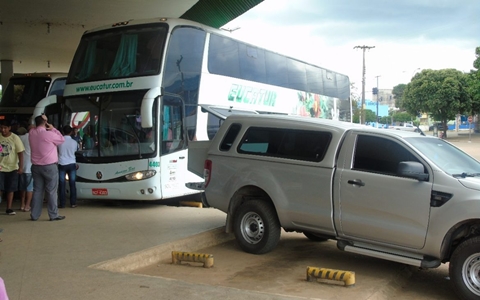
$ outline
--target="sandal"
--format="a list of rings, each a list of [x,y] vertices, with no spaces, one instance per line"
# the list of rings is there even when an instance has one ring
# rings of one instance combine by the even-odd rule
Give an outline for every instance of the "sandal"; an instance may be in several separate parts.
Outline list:
[[[25,207],[23,205],[20,210],[23,211],[25,211]]]
[[[28,207],[23,210],[25,212],[29,212],[31,209],[31,207]]]

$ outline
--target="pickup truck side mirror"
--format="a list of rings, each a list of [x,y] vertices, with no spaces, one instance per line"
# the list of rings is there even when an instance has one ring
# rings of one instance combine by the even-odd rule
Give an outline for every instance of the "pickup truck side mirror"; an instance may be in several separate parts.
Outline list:
[[[429,179],[429,174],[424,172],[424,167],[421,163],[412,161],[405,161],[399,163],[397,171],[397,175],[403,177],[409,178],[416,179],[420,181],[428,181]]]

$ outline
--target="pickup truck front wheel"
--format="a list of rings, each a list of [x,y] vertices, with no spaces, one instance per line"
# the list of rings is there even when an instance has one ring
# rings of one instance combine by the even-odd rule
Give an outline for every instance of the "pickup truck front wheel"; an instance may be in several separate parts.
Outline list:
[[[235,212],[234,225],[234,232],[236,240],[241,248],[246,252],[254,254],[261,254],[269,252],[275,248],[280,238],[281,229],[275,209],[271,203],[264,201],[253,200],[241,205]]]
[[[449,270],[450,277],[455,287],[455,290],[462,299],[479,299],[480,295],[480,237],[473,237],[461,243],[453,253],[450,261]]]

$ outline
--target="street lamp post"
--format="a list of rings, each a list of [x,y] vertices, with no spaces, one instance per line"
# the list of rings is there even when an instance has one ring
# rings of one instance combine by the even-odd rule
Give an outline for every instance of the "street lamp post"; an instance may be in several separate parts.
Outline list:
[[[422,69],[420,68],[416,68],[412,73],[411,78],[413,78],[417,72],[418,71]]]

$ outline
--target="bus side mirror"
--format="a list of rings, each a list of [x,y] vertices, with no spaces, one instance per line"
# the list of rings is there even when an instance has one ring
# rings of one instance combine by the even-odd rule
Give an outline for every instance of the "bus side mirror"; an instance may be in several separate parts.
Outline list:
[[[144,128],[149,128],[153,127],[153,113],[152,115],[154,101],[156,97],[160,96],[160,90],[159,86],[154,88],[150,89],[145,95],[142,100],[141,109],[141,127]]]
[[[45,108],[50,105],[52,104],[56,104],[57,102],[57,95],[52,95],[50,96],[49,96],[40,100],[36,105],[33,112],[32,119],[33,119],[38,116],[45,112]]]

